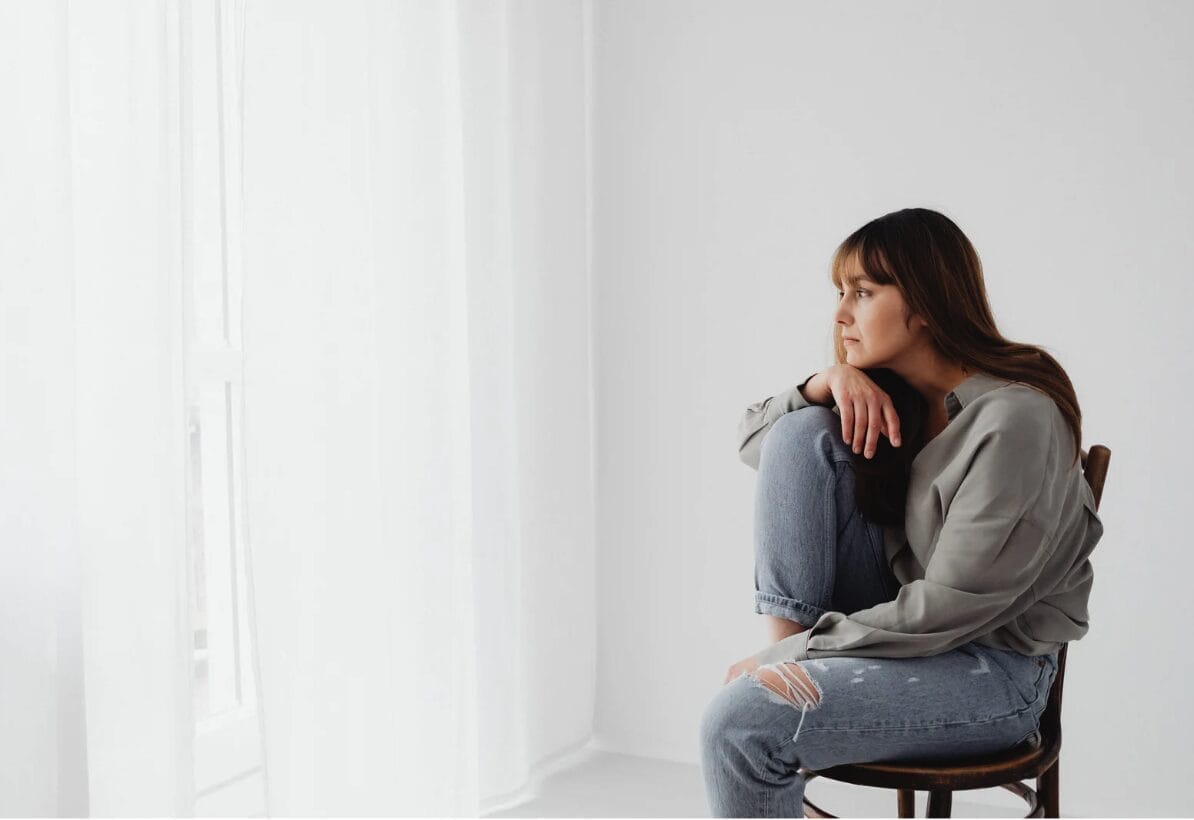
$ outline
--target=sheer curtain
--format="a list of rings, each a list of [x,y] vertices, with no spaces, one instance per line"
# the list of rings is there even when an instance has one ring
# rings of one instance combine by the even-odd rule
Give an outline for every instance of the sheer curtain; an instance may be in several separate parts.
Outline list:
[[[248,611],[266,812],[272,815],[472,815],[524,796],[539,765],[584,744],[591,735],[595,678],[594,461],[589,268],[588,5],[580,2],[251,2],[219,26],[220,69],[239,93],[221,102],[221,265],[236,269],[242,351],[243,510]],[[0,658],[0,812],[186,815],[196,807],[193,613],[188,607],[186,404],[187,267],[199,251],[186,242],[187,165],[209,147],[178,101],[199,44],[186,30],[204,3],[62,3],[0,6],[1,89],[15,125],[2,136],[5,241],[0,246],[4,344],[0,357],[3,398],[3,636]]]
[[[579,3],[288,3],[248,3],[244,40],[245,395],[249,509],[270,811],[279,814],[468,814],[523,785],[537,760],[585,741],[592,715],[595,639],[586,213],[584,9]]]
[[[185,812],[191,801],[190,713],[185,546],[183,383],[180,363],[179,193],[175,53],[165,31],[175,22],[169,7],[152,4],[71,4],[60,2],[0,4],[0,88],[7,126],[0,131],[0,334],[0,551],[0,815],[171,814]]]

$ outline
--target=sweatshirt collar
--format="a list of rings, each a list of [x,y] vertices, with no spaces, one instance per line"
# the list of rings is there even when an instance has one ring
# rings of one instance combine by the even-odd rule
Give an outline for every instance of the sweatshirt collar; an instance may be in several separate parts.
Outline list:
[[[946,396],[945,401],[948,417],[950,421],[964,408],[980,396],[986,393],[1012,383],[1012,381],[980,371],[973,373]]]

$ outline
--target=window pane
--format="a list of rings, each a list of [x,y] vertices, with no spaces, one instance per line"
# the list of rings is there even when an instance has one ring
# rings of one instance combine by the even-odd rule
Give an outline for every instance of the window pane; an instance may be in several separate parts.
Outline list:
[[[231,384],[228,380],[211,380],[199,385],[197,406],[192,409],[191,474],[197,479],[191,494],[190,506],[195,515],[189,525],[192,539],[192,563],[195,568],[196,636],[196,717],[201,720],[235,708],[239,705],[240,674],[238,614],[240,581],[238,567],[232,479],[233,462],[230,430]]]
[[[226,150],[221,132],[221,75],[219,62],[218,3],[195,3],[187,6],[191,17],[188,47],[191,67],[189,91],[184,112],[188,137],[184,151],[184,178],[190,206],[188,263],[190,267],[196,341],[203,348],[220,348],[228,343],[228,299],[225,254],[225,221],[224,206],[225,172],[222,153]]]

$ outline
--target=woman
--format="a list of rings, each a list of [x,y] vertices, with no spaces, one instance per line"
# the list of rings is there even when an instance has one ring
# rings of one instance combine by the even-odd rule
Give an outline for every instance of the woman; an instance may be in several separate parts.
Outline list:
[[[755,517],[756,607],[769,623],[773,644],[734,665],[701,720],[702,767],[713,816],[803,816],[804,768],[815,770],[848,763],[982,755],[1034,738],[1057,670],[1057,651],[1088,630],[1087,603],[1094,575],[1088,557],[1104,531],[1080,465],[1081,414],[1071,381],[1055,359],[1039,347],[1007,341],[997,330],[986,295],[980,260],[963,231],[939,212],[917,208],[892,212],[861,227],[836,249],[830,275],[840,299],[834,317],[836,364],[788,391],[749,406],[739,428],[741,460],[758,470]]]

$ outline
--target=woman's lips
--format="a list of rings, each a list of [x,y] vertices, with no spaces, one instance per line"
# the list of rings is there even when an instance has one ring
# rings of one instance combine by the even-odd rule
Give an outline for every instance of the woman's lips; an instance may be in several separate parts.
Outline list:
[[[843,337],[843,343],[847,343],[856,342],[859,340],[853,338]]]

